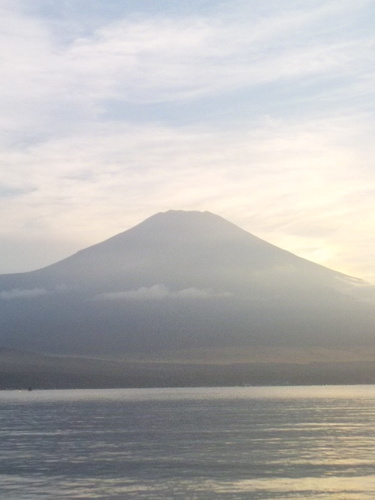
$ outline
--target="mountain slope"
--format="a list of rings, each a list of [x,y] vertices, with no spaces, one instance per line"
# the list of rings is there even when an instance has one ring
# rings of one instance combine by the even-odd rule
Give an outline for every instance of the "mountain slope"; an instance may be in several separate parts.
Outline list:
[[[38,352],[147,360],[173,352],[191,356],[200,350],[251,349],[256,346],[298,346],[302,347],[372,345],[375,322],[371,304],[357,300],[351,292],[358,284],[349,277],[305,260],[265,242],[214,214],[197,212],[168,211],[151,217],[133,228],[48,267],[34,272],[0,276],[0,315],[1,321],[0,346],[33,350]]]

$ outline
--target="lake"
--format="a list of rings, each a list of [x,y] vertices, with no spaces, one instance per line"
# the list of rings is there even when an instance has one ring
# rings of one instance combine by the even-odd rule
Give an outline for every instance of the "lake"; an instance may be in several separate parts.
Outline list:
[[[363,500],[375,498],[375,386],[363,386],[194,388],[161,389],[70,390],[18,392],[0,391],[0,498],[17,500],[36,499],[202,499],[300,499]]]

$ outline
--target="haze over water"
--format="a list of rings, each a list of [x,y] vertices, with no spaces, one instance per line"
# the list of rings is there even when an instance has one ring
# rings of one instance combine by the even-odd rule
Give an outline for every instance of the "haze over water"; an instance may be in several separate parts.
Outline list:
[[[0,498],[21,500],[41,498],[166,499],[306,499],[363,500],[375,497],[375,386],[327,386],[323,387],[266,387],[178,389],[77,390],[17,392],[0,392],[1,445],[0,482]]]

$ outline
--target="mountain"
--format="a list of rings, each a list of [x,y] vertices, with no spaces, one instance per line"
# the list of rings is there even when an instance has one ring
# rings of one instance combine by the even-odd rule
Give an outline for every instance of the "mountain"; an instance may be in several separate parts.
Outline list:
[[[335,362],[338,350],[346,353],[341,361],[371,361],[375,346],[375,316],[369,298],[363,301],[357,291],[366,286],[360,281],[313,263],[273,246],[218,216],[208,212],[169,211],[154,215],[135,227],[52,265],[34,272],[0,275],[0,347],[51,355],[88,357],[125,363],[168,363],[218,364],[233,363],[277,363],[296,364],[323,361]]]

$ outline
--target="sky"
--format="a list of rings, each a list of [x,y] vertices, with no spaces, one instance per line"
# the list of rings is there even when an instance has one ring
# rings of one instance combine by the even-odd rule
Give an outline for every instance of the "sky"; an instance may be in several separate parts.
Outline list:
[[[375,218],[375,64],[375,2],[371,0],[216,0],[0,0],[1,45],[0,112],[0,273],[23,272],[43,267],[128,229],[157,212],[173,209],[212,211],[265,240],[305,258],[375,284],[374,236]]]

